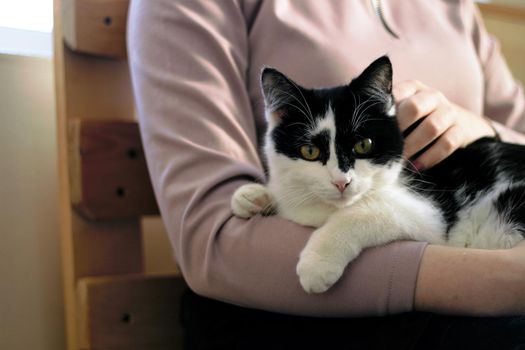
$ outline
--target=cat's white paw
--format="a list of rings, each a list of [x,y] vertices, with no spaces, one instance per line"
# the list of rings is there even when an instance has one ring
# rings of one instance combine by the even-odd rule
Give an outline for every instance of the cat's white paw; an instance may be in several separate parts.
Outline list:
[[[345,267],[327,259],[324,259],[318,254],[310,252],[311,253],[302,253],[296,268],[297,275],[299,276],[300,284],[307,293],[321,293],[327,290],[340,279]]]
[[[259,213],[269,214],[275,209],[273,197],[268,189],[264,186],[260,184],[248,184],[240,187],[233,194],[231,202],[231,207],[234,214],[239,217],[244,218],[249,218]]]

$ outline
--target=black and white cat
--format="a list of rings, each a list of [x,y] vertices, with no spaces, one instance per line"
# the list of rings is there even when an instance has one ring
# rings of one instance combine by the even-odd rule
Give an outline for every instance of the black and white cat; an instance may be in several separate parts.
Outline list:
[[[403,239],[465,247],[492,248],[507,248],[515,245],[525,237],[525,147],[485,138],[457,151],[436,166],[420,173],[410,170],[402,156],[403,136],[398,126],[392,94],[392,66],[387,56],[378,59],[348,85],[325,89],[304,89],[275,69],[265,68],[262,74],[262,86],[268,123],[265,148],[269,171],[268,185],[252,184],[241,186],[233,195],[232,208],[235,215],[247,218],[271,208],[279,215],[300,224],[317,227],[301,253],[296,270],[305,292],[323,293],[338,280],[346,266],[365,248]]]

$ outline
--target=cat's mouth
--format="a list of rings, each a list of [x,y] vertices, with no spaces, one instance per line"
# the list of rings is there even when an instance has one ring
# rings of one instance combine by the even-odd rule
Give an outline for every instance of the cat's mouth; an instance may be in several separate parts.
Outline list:
[[[351,191],[346,191],[342,193],[333,193],[329,196],[325,199],[328,203],[333,205],[339,208],[340,207],[344,207],[350,205],[354,203],[362,197],[362,194]]]

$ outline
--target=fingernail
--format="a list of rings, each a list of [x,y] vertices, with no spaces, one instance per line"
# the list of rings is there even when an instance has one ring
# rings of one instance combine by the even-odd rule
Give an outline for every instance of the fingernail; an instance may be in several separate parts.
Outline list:
[[[425,169],[424,165],[420,162],[416,160],[412,162],[412,165],[416,171],[421,171]]]

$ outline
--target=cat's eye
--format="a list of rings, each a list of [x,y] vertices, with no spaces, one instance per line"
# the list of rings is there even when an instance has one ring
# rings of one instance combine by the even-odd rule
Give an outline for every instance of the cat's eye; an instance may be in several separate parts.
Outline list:
[[[359,141],[355,144],[353,148],[353,152],[357,155],[365,155],[371,152],[373,145],[372,139],[366,138]]]
[[[320,150],[318,147],[311,145],[303,145],[300,149],[301,156],[306,160],[313,161],[319,158],[320,154]]]

